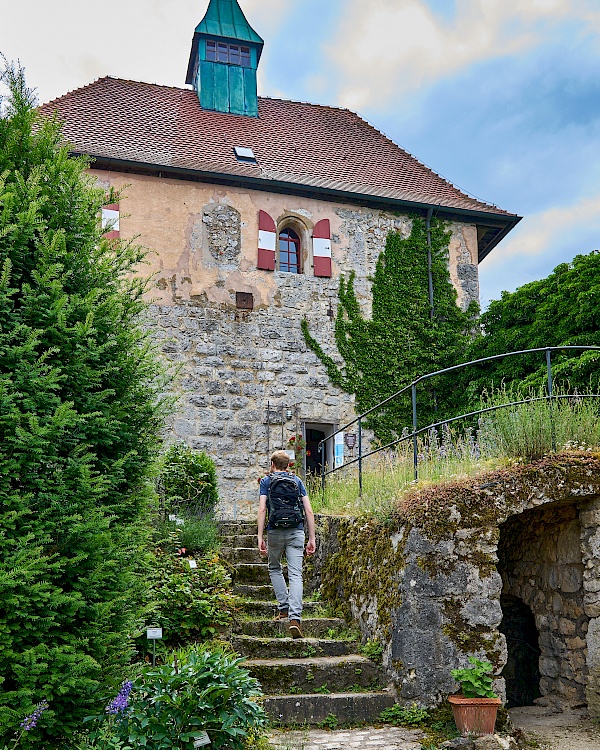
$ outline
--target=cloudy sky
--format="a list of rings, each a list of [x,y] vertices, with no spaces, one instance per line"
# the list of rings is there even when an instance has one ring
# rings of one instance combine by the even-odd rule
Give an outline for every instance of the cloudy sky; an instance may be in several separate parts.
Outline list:
[[[546,275],[559,263],[600,247],[600,2],[596,0],[240,0],[247,17],[266,42],[259,78],[260,94],[351,107],[426,164],[469,193],[524,217],[523,221],[481,266],[483,304],[526,282]],[[105,74],[177,86],[184,84],[193,29],[205,12],[209,0],[123,0],[112,4],[75,0],[0,0],[0,52],[25,64],[29,86],[37,88],[39,99],[44,102]]]

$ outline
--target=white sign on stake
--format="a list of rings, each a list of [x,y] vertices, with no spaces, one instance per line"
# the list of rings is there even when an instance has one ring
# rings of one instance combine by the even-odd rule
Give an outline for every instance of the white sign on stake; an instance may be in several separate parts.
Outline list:
[[[147,628],[147,640],[158,640],[163,638],[163,633],[162,628]]]
[[[209,737],[207,733],[203,732],[194,742],[193,747],[196,748],[202,747],[210,744],[211,742]]]
[[[197,567],[197,562],[194,560],[192,559],[188,560],[188,561],[190,569],[196,569]]]

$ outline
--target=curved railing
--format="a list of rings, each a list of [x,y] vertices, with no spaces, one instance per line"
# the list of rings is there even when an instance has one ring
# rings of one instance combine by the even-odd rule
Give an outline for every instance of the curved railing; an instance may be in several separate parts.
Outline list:
[[[600,346],[558,346],[516,351],[471,361],[423,375],[334,432],[318,444],[321,460],[321,481],[324,492],[326,477],[350,466],[358,464],[359,495],[362,495],[363,479],[363,464],[364,460],[383,451],[387,450],[412,439],[413,451],[414,480],[418,480],[418,439],[419,435],[442,426],[508,407],[539,401],[548,401],[550,405],[550,417],[552,421],[552,401],[573,397],[569,395],[557,395],[553,393],[552,352],[569,350],[586,351],[600,351]],[[510,357],[528,355],[545,352],[547,372],[547,395],[541,397],[529,398],[484,408],[435,422],[424,427],[418,428],[417,397],[417,386],[436,376],[443,375],[473,366]],[[366,418],[389,403],[410,392],[412,403],[412,432],[366,453],[362,453],[363,423]],[[336,435],[345,433],[353,425],[357,425],[357,437],[358,457],[330,469],[327,468],[325,459],[327,442],[335,439]],[[592,398],[600,398],[600,394],[579,394],[579,397]],[[552,448],[556,451],[556,439],[552,425]]]

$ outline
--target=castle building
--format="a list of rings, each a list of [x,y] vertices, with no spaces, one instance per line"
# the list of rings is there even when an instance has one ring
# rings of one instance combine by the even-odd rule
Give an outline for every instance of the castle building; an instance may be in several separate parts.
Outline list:
[[[356,271],[355,288],[365,312],[369,313],[369,280],[390,229],[409,234],[412,216],[435,216],[447,221],[452,232],[448,264],[461,306],[478,299],[478,265],[519,221],[519,217],[470,197],[433,172],[351,110],[257,96],[257,71],[264,43],[245,18],[237,0],[210,0],[207,13],[194,32],[185,89],[105,77],[40,107],[44,114],[58,113],[65,122],[64,133],[76,153],[93,157],[91,172],[101,186],[123,189],[121,203],[106,207],[103,218],[109,237],[135,238],[150,250],[149,261],[154,287],[151,293],[153,324],[165,354],[179,366],[178,392],[181,398],[170,423],[171,437],[214,456],[220,473],[223,516],[232,518],[254,515],[258,477],[268,465],[268,451],[289,445],[289,437],[302,433],[308,445],[303,460],[318,469],[317,442],[354,417],[353,397],[332,386],[319,359],[306,347],[300,326],[305,317],[328,353],[336,356],[332,324],[340,275]],[[325,460],[334,461],[332,446]]]

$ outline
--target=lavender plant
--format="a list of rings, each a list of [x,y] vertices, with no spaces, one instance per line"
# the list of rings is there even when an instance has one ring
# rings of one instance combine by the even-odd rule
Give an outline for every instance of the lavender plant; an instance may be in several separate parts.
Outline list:
[[[12,745],[4,745],[4,750],[15,750],[20,743],[24,735],[30,732],[36,728],[39,721],[43,714],[49,707],[48,701],[43,700],[35,706],[35,710],[20,723],[20,730],[16,735]]]

